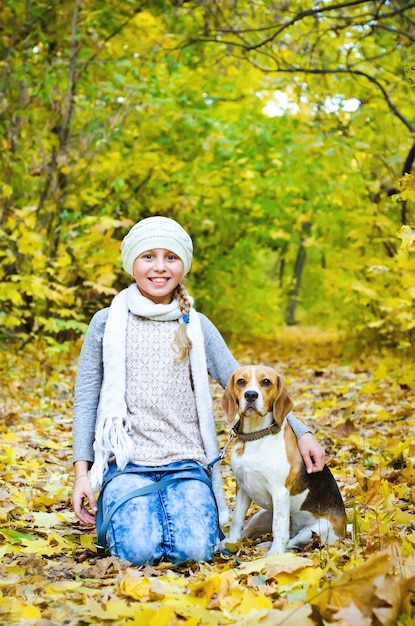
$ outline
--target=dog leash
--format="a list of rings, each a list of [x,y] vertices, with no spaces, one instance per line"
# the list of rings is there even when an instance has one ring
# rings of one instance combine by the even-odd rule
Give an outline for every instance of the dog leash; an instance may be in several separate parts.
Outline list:
[[[206,465],[202,466],[206,469],[210,471],[217,462],[221,461],[225,457],[227,450],[229,446],[232,441],[237,435],[233,427],[230,434],[227,442],[220,452],[218,456],[212,461]]]

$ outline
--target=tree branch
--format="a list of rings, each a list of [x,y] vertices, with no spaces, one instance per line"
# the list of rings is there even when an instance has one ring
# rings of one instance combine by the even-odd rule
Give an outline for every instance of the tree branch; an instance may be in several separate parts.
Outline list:
[[[69,68],[69,72],[68,87],[63,108],[63,119],[59,135],[61,148],[65,145],[67,138],[71,118],[73,109],[73,98],[75,93],[76,83],[76,71],[77,49],[76,34],[77,20],[79,5],[79,0],[75,0],[75,4],[71,22],[71,50]]]
[[[391,27],[386,26],[381,23],[378,23],[372,27],[374,31],[378,30],[382,30],[393,33],[393,34],[407,38],[411,42],[415,43],[415,37],[411,36],[408,31],[403,31],[395,29]]]
[[[285,30],[300,21],[308,17],[312,17],[351,7],[367,4],[367,0],[352,0],[349,2],[339,3],[313,9],[304,10],[299,12],[291,19],[280,25],[273,24],[265,27],[257,28],[236,29],[232,27],[217,27],[217,31],[221,33],[232,34],[239,36],[243,42],[242,35],[250,33],[264,33],[267,31],[276,29],[272,35],[256,44],[248,45],[246,42],[242,45],[249,51],[261,48],[272,42]],[[408,3],[408,4],[394,11],[382,14],[377,14],[375,18],[369,15],[364,15],[366,23],[375,19],[386,19],[403,13],[415,7],[415,3]],[[337,20],[345,20],[349,22],[351,16],[336,15]],[[213,41],[208,38],[206,39],[199,39],[196,41]],[[212,40],[218,42],[217,38]],[[356,16],[353,21],[356,22]],[[236,45],[234,42],[230,45]]]
[[[281,25],[272,36],[257,44],[251,46],[247,48],[248,51],[255,50],[272,42],[282,32],[299,21],[307,17],[312,17],[335,10],[368,3],[367,0],[353,0],[350,2],[342,3],[334,5],[328,5],[324,7],[316,9],[311,9],[298,13],[295,17]]]
[[[142,7],[140,6],[135,9],[115,30],[107,35],[102,42],[98,48],[87,60],[83,62],[82,66],[78,69],[78,78],[93,60],[94,61],[104,48],[107,43],[123,30],[123,29],[134,17],[138,13],[142,11]]]
[[[263,40],[263,42],[254,46],[250,47],[250,49],[255,49],[273,41],[282,31],[293,25],[297,22],[307,17],[311,17],[334,10],[346,8],[359,5],[366,4],[368,0],[352,0],[349,2],[341,3],[318,8],[301,11],[295,15],[292,19],[279,26],[277,31],[267,39]],[[275,24],[269,26],[260,28],[235,29],[231,28],[228,29],[220,28],[221,33],[225,33],[240,34],[265,32],[276,28]]]
[[[415,136],[415,126],[409,122],[406,118],[397,108],[393,103],[385,89],[377,79],[363,71],[345,68],[327,69],[310,69],[301,67],[285,68],[279,68],[275,70],[270,70],[266,68],[261,68],[258,64],[254,63],[255,67],[264,72],[270,73],[274,72],[279,73],[303,73],[315,75],[342,74],[346,74],[363,77],[376,86],[381,92],[390,110],[406,127]]]

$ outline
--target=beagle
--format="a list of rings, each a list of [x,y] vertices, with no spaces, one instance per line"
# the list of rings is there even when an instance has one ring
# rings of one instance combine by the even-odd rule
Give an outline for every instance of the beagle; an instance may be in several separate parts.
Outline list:
[[[221,405],[228,422],[232,423],[238,413],[240,420],[233,429],[238,440],[232,449],[231,465],[237,484],[235,508],[229,532],[223,543],[236,543],[243,537],[253,538],[272,531],[273,539],[269,553],[282,553],[290,549],[301,549],[309,543],[315,532],[322,543],[331,544],[345,536],[347,521],[344,504],[335,480],[327,466],[320,472],[307,474],[303,460],[299,451],[296,437],[286,417],[294,406],[282,378],[273,368],[260,365],[241,367],[234,372],[223,394]],[[263,509],[255,514],[243,531],[243,526],[251,501]]]

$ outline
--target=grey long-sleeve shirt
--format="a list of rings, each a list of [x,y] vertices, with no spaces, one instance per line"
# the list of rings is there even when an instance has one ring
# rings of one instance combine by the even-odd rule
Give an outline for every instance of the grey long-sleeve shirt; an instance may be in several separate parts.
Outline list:
[[[85,335],[78,366],[75,387],[73,425],[73,461],[84,460],[92,464],[94,457],[93,446],[95,435],[95,426],[98,406],[103,377],[103,337],[109,309],[105,308],[97,312],[92,319]],[[224,389],[232,374],[239,366],[219,332],[206,316],[199,313],[205,348],[207,371]],[[298,438],[310,430],[290,412],[288,420]]]

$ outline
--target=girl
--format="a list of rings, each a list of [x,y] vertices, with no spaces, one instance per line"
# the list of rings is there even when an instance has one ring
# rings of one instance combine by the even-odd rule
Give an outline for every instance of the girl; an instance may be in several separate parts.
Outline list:
[[[75,514],[84,524],[94,524],[98,505],[93,494],[100,489],[105,523],[101,527],[101,514],[97,520],[105,538],[107,523],[109,549],[112,555],[137,565],[165,560],[173,563],[211,560],[218,542],[219,529],[228,521],[228,512],[222,488],[219,464],[209,465],[219,455],[210,395],[208,373],[224,387],[238,365],[215,326],[193,308],[193,302],[182,283],[191,266],[193,251],[191,238],[176,221],[158,216],[140,220],[124,238],[121,248],[123,267],[136,281],[116,296],[109,307],[95,314],[86,333],[80,357],[75,386],[73,440],[74,477],[73,502]],[[290,413],[289,420],[297,435],[299,448],[309,472],[322,470],[325,452],[305,426]],[[130,496],[136,490],[146,495]]]

